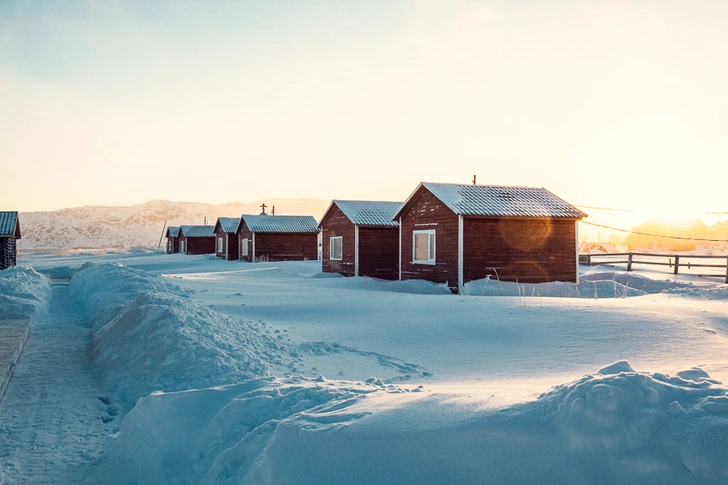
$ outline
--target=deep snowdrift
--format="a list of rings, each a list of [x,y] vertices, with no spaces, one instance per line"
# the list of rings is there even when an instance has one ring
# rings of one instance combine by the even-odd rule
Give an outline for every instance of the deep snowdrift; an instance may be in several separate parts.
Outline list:
[[[233,383],[252,378],[270,375],[275,366],[281,367],[295,362],[297,353],[287,337],[273,335],[263,324],[231,318],[196,302],[182,289],[142,271],[116,264],[98,264],[88,263],[71,279],[71,294],[84,305],[94,324],[93,349],[95,360],[114,401],[129,410],[138,399],[156,391],[173,391],[202,388]]]
[[[47,304],[50,293],[50,286],[48,280],[31,268],[12,267],[0,272],[0,319],[32,319],[38,314],[47,310]]]
[[[260,379],[221,388],[167,394],[156,393],[144,399],[127,415],[120,436],[111,446],[109,460],[92,479],[126,483],[143,479],[144,483],[276,483],[299,484],[334,483],[360,484],[443,483],[632,483],[637,484],[726,483],[728,471],[728,390],[699,369],[691,369],[674,376],[634,372],[625,362],[547,392],[534,401],[499,410],[477,408],[479,403],[450,401],[446,395],[405,394],[395,386],[382,387],[372,383],[295,379]]]

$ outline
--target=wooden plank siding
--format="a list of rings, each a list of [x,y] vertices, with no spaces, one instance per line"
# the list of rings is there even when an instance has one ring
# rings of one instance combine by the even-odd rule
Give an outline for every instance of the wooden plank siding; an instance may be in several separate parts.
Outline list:
[[[481,279],[487,276],[496,277],[503,281],[516,281],[526,283],[536,283],[553,281],[576,282],[577,276],[576,249],[576,219],[530,219],[465,217],[463,223],[464,230],[463,245],[463,282]]]
[[[318,233],[252,233],[246,225],[241,222],[238,234],[241,258],[244,261],[253,262],[253,255],[255,251],[255,261],[285,261],[318,260]],[[242,256],[242,240],[248,238],[248,256]]]
[[[218,225],[215,234],[215,256],[228,260],[235,260],[239,259],[238,247],[239,245],[239,239],[237,234],[228,233]],[[222,251],[219,251],[218,240],[222,237]]]
[[[322,271],[339,273],[345,276],[355,276],[355,227],[351,222],[335,204],[325,219],[321,224],[322,230]],[[330,238],[342,236],[342,261],[330,260]]]
[[[208,237],[186,237],[180,233],[179,241],[180,239],[180,248],[183,243],[184,245],[184,253],[189,255],[202,254],[214,254],[216,241],[214,236]]]
[[[168,237],[167,245],[167,249],[166,250],[167,254],[175,254],[180,252],[180,244],[179,237]]]
[[[389,280],[398,280],[398,265],[399,227],[373,227],[359,226],[359,276],[365,276]]]
[[[16,266],[17,254],[16,240],[15,237],[0,237],[0,270],[6,269],[10,267]]]
[[[458,216],[441,201],[426,189],[422,188],[412,198],[410,208],[400,217],[401,239],[401,280],[424,279],[438,283],[447,283],[449,287],[457,289],[458,283]],[[413,259],[413,230],[430,230],[435,229],[435,264],[414,264]]]
[[[255,233],[256,257],[257,261],[287,261],[318,260],[318,233]]]
[[[238,231],[238,239],[240,259],[243,261],[252,262],[253,248],[253,233],[249,229],[246,224],[241,221]],[[247,238],[247,255],[243,256],[243,240]]]

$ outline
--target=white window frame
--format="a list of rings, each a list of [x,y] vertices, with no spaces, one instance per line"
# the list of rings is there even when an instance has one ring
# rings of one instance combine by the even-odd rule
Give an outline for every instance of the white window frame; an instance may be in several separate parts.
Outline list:
[[[180,242],[180,251],[181,253],[185,253],[185,242],[186,241],[182,240]]]
[[[218,237],[217,240],[217,252],[219,253],[223,253],[224,249],[224,242],[222,237]]]
[[[432,265],[436,264],[436,230],[432,229],[430,230],[414,230],[412,238],[412,260],[414,264],[423,264]],[[427,242],[428,240],[427,249],[428,258],[418,260],[416,257],[416,245],[417,235],[428,235]]]
[[[248,257],[249,255],[249,239],[247,238],[243,238],[241,242],[242,247],[241,248],[241,256],[244,257]]]
[[[330,260],[339,261],[343,260],[343,236],[335,236],[330,238],[329,244],[330,246]],[[338,242],[338,246],[339,252],[338,257],[335,257],[335,252],[334,250],[335,246],[334,242],[336,239]]]

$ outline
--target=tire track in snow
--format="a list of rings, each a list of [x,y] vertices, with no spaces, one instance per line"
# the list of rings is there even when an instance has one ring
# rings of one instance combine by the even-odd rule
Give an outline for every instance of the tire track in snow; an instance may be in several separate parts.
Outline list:
[[[47,314],[39,317],[32,325],[27,343],[0,407],[0,484],[14,484],[69,483],[74,481],[71,476],[83,475],[83,468],[100,455],[107,437],[113,430],[114,423],[103,423],[102,412],[109,414],[110,409],[99,400],[100,384],[93,364],[91,329],[84,314],[70,298],[67,285],[54,284]]]

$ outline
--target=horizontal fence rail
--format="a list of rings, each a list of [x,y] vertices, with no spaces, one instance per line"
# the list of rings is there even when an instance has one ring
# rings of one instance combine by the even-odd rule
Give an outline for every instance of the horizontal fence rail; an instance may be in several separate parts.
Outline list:
[[[589,266],[601,264],[627,264],[627,271],[631,271],[634,264],[645,265],[667,266],[673,269],[673,274],[677,275],[680,269],[707,268],[719,268],[725,270],[720,274],[702,274],[698,276],[721,277],[725,277],[725,281],[728,285],[728,256],[663,254],[631,252],[624,253],[585,253],[579,254],[579,263]],[[712,264],[711,260],[720,261]],[[710,261],[707,263],[695,261]]]

